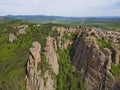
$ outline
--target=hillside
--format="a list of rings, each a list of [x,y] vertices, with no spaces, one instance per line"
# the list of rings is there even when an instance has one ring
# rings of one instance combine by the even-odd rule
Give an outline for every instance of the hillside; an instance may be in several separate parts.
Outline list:
[[[44,23],[54,23],[63,24],[67,26],[77,26],[81,25],[83,26],[92,28],[93,27],[100,28],[108,30],[113,30],[117,31],[115,30],[119,31],[120,29],[120,25],[119,27],[120,21],[120,17],[69,17],[53,16],[37,15],[21,15],[15,16],[9,15],[7,16],[2,16],[3,19],[8,20],[23,20],[32,22],[37,23],[43,24]]]
[[[120,86],[120,43],[119,20],[117,19],[110,21],[99,21],[95,19],[91,21],[86,20],[86,24],[78,23],[80,19],[76,18],[55,17],[51,17],[45,20],[46,17],[42,16],[37,20],[46,21],[50,20],[55,22],[64,19],[66,22],[62,24],[56,23],[33,23],[35,19],[37,16],[33,18],[29,17],[18,16],[14,17],[9,16],[7,17],[3,17],[7,19],[0,19],[0,78],[0,90],[119,90]],[[18,20],[20,18],[27,21]],[[94,27],[94,25],[99,25],[98,27]],[[66,23],[67,21],[71,21],[70,23]],[[108,31],[104,29],[110,28]],[[117,24],[113,23],[117,21]],[[105,23],[103,25],[99,23]],[[16,18],[17,20],[12,20]],[[28,22],[32,20],[33,22]],[[76,20],[78,22],[75,24]],[[83,26],[76,26],[81,25]]]

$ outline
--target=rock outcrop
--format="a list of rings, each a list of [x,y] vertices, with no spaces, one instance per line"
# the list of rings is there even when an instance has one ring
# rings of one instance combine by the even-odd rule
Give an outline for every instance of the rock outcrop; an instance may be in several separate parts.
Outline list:
[[[92,30],[86,29],[81,29],[81,32],[79,33],[74,46],[74,53],[75,51],[73,58],[73,63],[76,68],[80,71],[83,77],[83,81],[85,82],[87,89],[88,90],[113,90],[113,86],[115,82],[115,81],[114,77],[110,71],[111,69],[111,65],[113,64],[112,59],[112,51],[106,47],[101,50],[99,45],[97,41],[98,40],[102,40],[104,38],[108,40],[108,42],[111,38],[111,33],[110,31],[106,31],[93,29]],[[117,61],[116,62],[118,65],[118,58],[119,56],[117,52],[119,51],[115,51],[115,57]],[[120,37],[116,35],[116,31],[114,34],[112,32],[112,36],[118,38]]]
[[[13,28],[18,30],[18,32],[16,32],[16,34],[17,36],[16,36],[12,33],[9,34],[9,41],[12,42],[18,38],[16,37],[21,34],[26,34],[26,30],[28,27],[28,25],[20,25],[22,26],[15,27]]]
[[[34,46],[31,48],[30,49],[30,54],[27,64],[27,83],[26,81],[27,85],[27,90],[39,90],[40,87],[39,86],[40,82],[41,83],[38,72],[37,68],[38,64],[40,61],[40,56],[41,46],[39,42],[35,41],[35,43],[34,41],[32,45]]]
[[[71,28],[59,27],[54,26],[52,29],[52,31],[57,31],[58,33],[58,35],[56,39],[58,45],[57,45],[60,50],[66,50],[68,46],[72,44],[73,42],[69,40],[69,39],[64,36],[67,35],[69,36],[73,33],[79,32],[80,28],[80,27],[73,28],[69,27]]]
[[[58,56],[56,52],[56,50],[65,50],[67,49],[69,45],[74,44],[73,59],[72,61],[74,66],[79,70],[83,78],[83,82],[85,83],[87,90],[117,90],[120,86],[117,80],[116,80],[111,72],[112,64],[119,65],[120,52],[119,51],[119,45],[113,43],[115,43],[116,43],[120,42],[120,33],[118,32],[110,31],[106,31],[101,29],[93,28],[92,29],[79,27],[73,28],[57,27],[53,27],[52,29],[53,31],[57,31],[59,35],[55,37],[48,36],[46,40],[46,47],[45,47],[43,52],[42,53],[45,55],[46,59],[41,56],[41,46],[39,42],[33,42],[33,46],[30,50],[30,55],[27,64],[27,90],[54,90],[56,87],[56,75],[58,75],[59,71]],[[70,35],[74,34],[73,33],[77,36],[75,40],[75,43],[72,42]],[[112,44],[116,45],[112,47]],[[41,60],[44,59],[46,60]]]
[[[106,65],[106,70],[109,71],[111,70],[112,61],[111,57],[112,53],[110,49],[106,48],[104,48],[103,52],[106,57],[105,60],[105,65],[106,63],[105,67]]]
[[[67,47],[73,43],[68,39],[66,39],[62,46],[62,50],[67,50],[65,49],[69,48]]]
[[[15,35],[12,33],[10,33],[9,36],[9,41],[12,42],[17,39]]]
[[[22,25],[17,27],[18,30],[17,35],[24,34],[26,34],[26,30],[28,27],[28,25]]]
[[[53,38],[49,36],[48,38],[47,36],[46,45],[46,46],[44,50],[45,50],[46,59],[47,59],[49,63],[52,67],[53,71],[57,74],[58,74],[59,70],[58,60],[57,55],[55,51],[55,48],[53,47],[56,47],[54,43],[54,38]]]
[[[26,82],[27,90],[54,90],[56,86],[55,87],[56,83],[56,79],[55,78],[57,73],[58,75],[58,69],[59,69],[57,61],[57,56],[54,50],[53,45],[53,38],[50,38],[50,36],[47,40],[47,44],[45,53],[46,57],[46,59],[48,59],[48,61],[46,60],[41,60],[41,56],[40,54],[41,50],[41,46],[39,42],[36,41],[32,43],[32,47],[30,49],[30,53],[29,58],[27,63]],[[44,66],[45,65],[47,66]]]
[[[120,52],[116,47],[114,50],[114,57],[115,55],[114,59],[115,57],[115,62],[114,62],[116,66],[119,64],[120,56]]]
[[[29,57],[30,61],[31,61],[35,62],[32,64],[37,68],[38,63],[41,61],[40,55],[41,47],[40,43],[36,41],[32,43],[32,46],[34,47],[30,48],[30,51],[31,55]]]

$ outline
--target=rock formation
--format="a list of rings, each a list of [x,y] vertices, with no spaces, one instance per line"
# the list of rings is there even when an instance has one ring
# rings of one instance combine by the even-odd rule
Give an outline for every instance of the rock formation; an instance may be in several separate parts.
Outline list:
[[[32,46],[34,47],[30,48],[30,52],[31,54],[29,58],[31,59],[29,60],[34,62],[33,65],[37,68],[38,63],[41,61],[40,54],[41,48],[41,44],[40,46],[39,42],[36,41],[32,43]]]
[[[62,46],[62,50],[67,50],[65,49],[69,48],[67,47],[73,43],[68,39],[66,40],[65,41]]]
[[[109,71],[111,70],[112,61],[111,57],[112,53],[110,49],[106,48],[104,48],[103,52],[106,57],[105,60],[105,65],[106,63],[105,67],[106,65],[106,70]]]
[[[88,28],[84,28],[78,27],[74,28],[56,27],[56,26],[52,28],[53,31],[57,31],[59,35],[55,37],[48,36],[46,40],[46,46],[43,53],[45,55],[46,59],[44,62],[44,66],[43,64],[42,66],[43,59],[42,61],[40,53],[41,49],[41,46],[39,42],[33,42],[32,46],[34,47],[30,48],[30,55],[27,64],[27,90],[54,90],[56,86],[56,80],[55,78],[57,74],[58,76],[59,70],[58,57],[56,53],[56,50],[64,50],[68,48],[68,46],[72,44],[73,43],[69,37],[69,33],[71,36],[74,32],[77,36],[75,40],[74,47],[73,46],[74,50],[73,61],[72,59],[73,64],[80,72],[83,78],[83,82],[85,83],[87,90],[117,90],[119,87],[120,86],[118,82],[114,77],[111,72],[112,64],[119,65],[119,61],[120,53],[118,47],[119,49],[119,45],[113,43],[117,43],[120,42],[120,34],[119,32],[107,31],[100,29],[94,28],[90,29]],[[113,48],[112,44],[116,45]],[[101,41],[103,42],[98,42]],[[114,58],[115,60],[112,59]]]
[[[35,43],[34,41],[32,45],[34,46],[31,48],[30,49],[30,54],[27,64],[27,90],[39,90],[39,84],[41,83],[40,80],[39,75],[37,70],[37,66],[40,61],[41,61],[40,58],[41,44],[40,46],[39,42],[35,41]]]
[[[114,57],[115,55],[114,59],[115,57],[115,63],[114,61],[115,65],[118,65],[119,64],[120,56],[120,52],[116,47],[114,50]]]
[[[28,25],[22,25],[17,27],[18,30],[17,35],[22,34],[26,34],[26,31],[25,31],[28,27]]]
[[[26,34],[26,31],[25,31],[28,27],[28,25],[20,25],[22,26],[14,27],[14,29],[18,29],[18,30],[17,34],[16,32],[17,36],[21,34]],[[9,36],[9,41],[12,42],[17,39],[15,35],[12,33],[10,33]]]
[[[71,28],[59,27],[54,26],[52,29],[52,31],[57,31],[59,35],[60,36],[57,36],[56,40],[58,45],[57,45],[60,50],[64,50],[67,49],[68,46],[72,44],[72,41],[71,41],[63,36],[65,36],[65,34],[67,34],[71,35],[71,33],[73,33],[78,32],[80,27],[74,28],[69,27]]]
[[[109,41],[111,38],[111,36],[118,38],[120,37],[116,35],[116,34],[112,32],[112,36],[110,31],[106,31],[93,29],[91,30],[87,29],[83,30],[81,28],[82,33],[78,34],[78,36],[74,46],[74,53],[75,51],[73,58],[73,63],[76,68],[80,71],[83,76],[83,81],[85,82],[87,89],[88,90],[113,90],[113,86],[115,82],[115,81],[114,77],[110,71],[111,70],[111,66],[113,62],[112,61],[112,57],[111,59],[112,54],[111,50],[107,48],[103,48],[103,50],[101,50],[99,44],[98,46],[97,40],[102,40],[100,39],[105,38]],[[118,51],[115,51],[115,61],[118,65],[119,59],[118,61],[119,54],[118,56]]]
[[[54,72],[57,74],[58,74],[59,70],[58,60],[57,55],[55,51],[55,50],[54,46],[55,48],[54,42],[54,38],[53,38],[49,36],[48,38],[47,36],[46,45],[46,46],[44,50],[45,50],[46,59],[47,59],[49,63],[52,67]]]
[[[9,41],[12,42],[17,39],[15,35],[12,33],[10,33],[9,36]]]
[[[57,77],[53,74],[55,73],[58,74],[58,68],[57,57],[53,47],[53,39],[49,37],[47,41],[46,52],[45,51],[46,59],[48,59],[48,62],[44,62],[44,63],[42,62],[46,60],[41,60],[41,56],[40,54],[41,50],[41,46],[39,42],[36,41],[32,43],[32,47],[30,49],[30,54],[27,64],[27,71],[26,75],[27,74],[26,78],[27,90],[54,90],[56,83],[55,77]],[[43,66],[43,65],[47,65],[48,66]],[[41,68],[38,67],[42,66],[41,67]],[[52,39],[52,43],[51,41]]]

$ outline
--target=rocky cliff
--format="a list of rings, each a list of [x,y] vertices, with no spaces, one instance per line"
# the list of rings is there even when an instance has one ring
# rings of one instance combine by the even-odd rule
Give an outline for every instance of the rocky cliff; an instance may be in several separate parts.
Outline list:
[[[33,42],[32,46],[33,46],[30,50],[30,55],[27,64],[27,74],[26,78],[27,82],[27,90],[52,90],[56,89],[56,84],[57,78],[55,77],[59,74],[59,70],[60,68],[58,62],[58,61],[61,57],[56,54],[57,50],[61,50],[64,51],[68,49],[68,46],[72,45],[73,46],[72,53],[74,54],[71,54],[72,60],[73,66],[75,66],[78,71],[82,75],[82,79],[85,84],[87,90],[119,90],[120,85],[119,80],[120,79],[115,77],[112,68],[112,66],[116,66],[116,68],[119,64],[120,56],[120,32],[102,30],[102,29],[95,28],[89,29],[91,28],[83,28],[79,26],[80,27],[70,28],[72,27],[67,28],[63,27],[58,27],[54,26],[53,28],[52,26],[52,32],[57,31],[58,35],[59,36],[54,37],[48,36],[46,39],[46,47],[41,52],[41,46],[39,42]],[[74,35],[75,39],[72,38]],[[120,74],[117,74],[118,77]]]
[[[47,36],[46,45],[46,46],[44,50],[45,50],[45,55],[48,62],[51,66],[53,70],[56,74],[56,76],[59,72],[58,58],[55,50],[56,45],[55,47],[56,44],[54,42],[54,38],[53,38],[49,36],[48,38]]]
[[[52,37],[48,37],[46,41],[46,46],[44,50],[44,53],[43,51],[41,55],[40,52],[41,54],[41,47],[40,43],[36,41],[34,42],[33,42],[32,46],[34,47],[30,48],[30,53],[29,58],[27,64],[27,73],[26,80],[27,90],[54,90],[56,86],[56,75],[58,74],[59,70],[57,55],[54,48],[53,39]]]
[[[119,63],[120,57],[118,47],[120,46],[116,44],[113,42],[120,42],[120,32],[105,31],[103,30],[92,28],[94,29],[81,29],[81,31],[78,36],[74,46],[74,50],[73,63],[76,68],[80,71],[83,77],[83,81],[85,82],[87,89],[88,90],[119,90],[120,85],[115,85],[116,81],[112,73],[111,72],[111,67],[113,64],[118,65]],[[114,44],[114,48],[112,45]],[[116,87],[116,89],[113,88]]]

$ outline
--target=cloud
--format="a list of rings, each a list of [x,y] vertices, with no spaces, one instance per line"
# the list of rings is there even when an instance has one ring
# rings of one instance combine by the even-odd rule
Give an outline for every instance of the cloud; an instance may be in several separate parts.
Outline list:
[[[50,15],[67,16],[108,16],[107,13],[108,12],[115,12],[113,13],[112,14],[112,15],[116,15],[116,11],[118,15],[120,15],[120,11],[118,9],[120,9],[120,4],[120,0],[30,0],[32,1],[28,0],[1,0],[0,3],[0,15],[15,14],[31,14]],[[118,8],[116,9],[112,9],[111,11],[111,8],[115,8],[116,7]],[[112,7],[111,6],[112,4]]]

